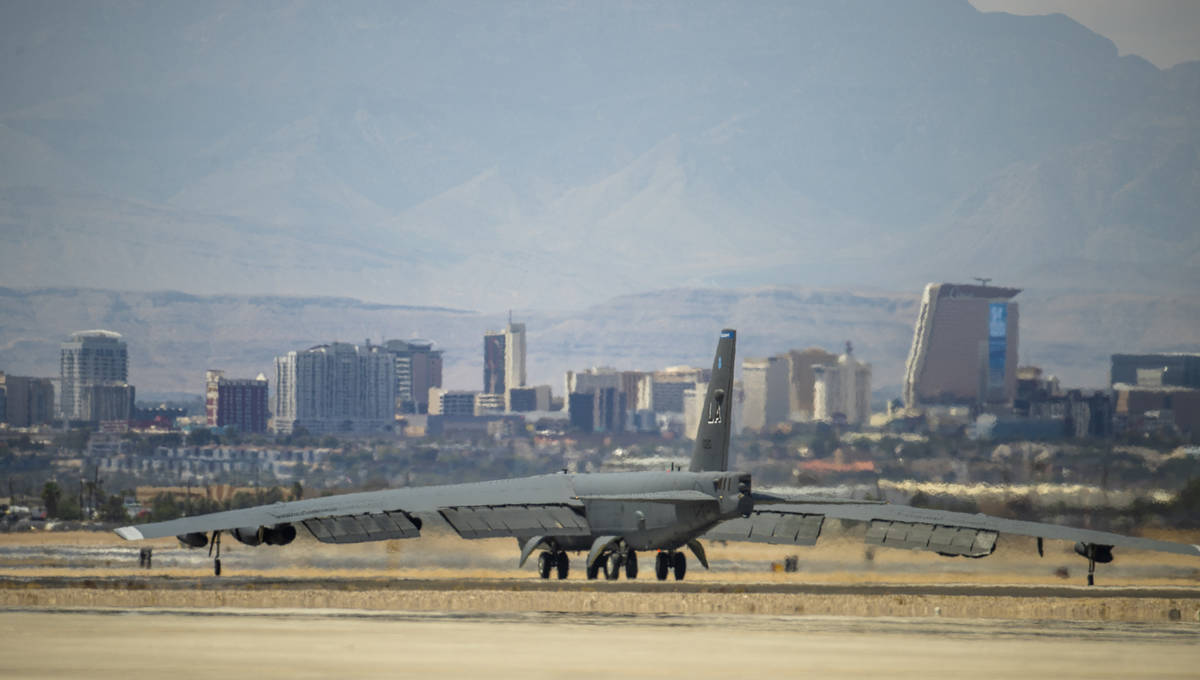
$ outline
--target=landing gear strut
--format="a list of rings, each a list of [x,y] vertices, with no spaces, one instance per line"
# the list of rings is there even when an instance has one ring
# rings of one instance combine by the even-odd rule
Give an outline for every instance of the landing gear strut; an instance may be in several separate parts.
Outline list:
[[[209,555],[213,557],[215,549],[214,566],[214,576],[221,576],[220,543],[221,531],[219,530],[214,531],[210,542],[209,551]]]

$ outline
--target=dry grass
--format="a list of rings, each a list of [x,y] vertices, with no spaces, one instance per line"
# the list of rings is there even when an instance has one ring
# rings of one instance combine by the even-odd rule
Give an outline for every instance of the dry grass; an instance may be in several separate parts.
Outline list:
[[[1047,542],[1045,558],[1038,558],[1034,539],[1003,536],[995,554],[985,559],[945,558],[932,553],[868,547],[862,543],[862,534],[852,530],[846,533],[828,532],[815,547],[803,547],[742,543],[705,542],[713,571],[705,571],[691,559],[688,580],[715,582],[838,583],[1075,584],[1083,580],[1087,564],[1064,542]],[[322,544],[305,535],[287,547],[247,547],[227,538],[222,547],[226,573],[284,578],[370,578],[393,579],[440,578],[529,579],[535,575],[531,563],[517,569],[518,547],[513,539],[462,540],[451,532],[434,530],[417,539],[345,545]],[[156,566],[150,573],[159,576],[202,577],[212,574],[205,550],[183,550],[174,538],[128,542],[109,532],[31,532],[0,535],[0,548],[24,548],[17,557],[0,555],[0,573],[16,576],[127,576],[148,574],[137,566],[137,549],[154,547]],[[1121,550],[1115,563],[1098,567],[1098,581],[1114,585],[1168,586],[1200,586],[1200,560],[1185,555]],[[1200,544],[1200,532],[1157,531],[1153,538]],[[792,554],[799,557],[799,573],[776,572],[771,569]],[[582,578],[582,554],[572,557],[572,579]],[[46,548],[46,556],[63,549],[78,549],[77,553],[42,559],[38,548]],[[643,578],[651,576],[652,560],[642,554]],[[91,552],[105,555],[85,564],[72,562]]]

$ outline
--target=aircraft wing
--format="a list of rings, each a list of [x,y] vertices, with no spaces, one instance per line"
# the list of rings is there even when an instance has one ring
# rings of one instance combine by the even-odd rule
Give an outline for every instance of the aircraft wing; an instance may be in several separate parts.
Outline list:
[[[839,502],[835,503],[786,503],[758,506],[750,517],[726,521],[709,532],[710,538],[807,545],[815,543],[824,518],[870,523],[865,542],[880,546],[932,551],[944,554],[980,557],[990,554],[994,549],[998,535],[1002,533],[1082,543],[1086,545],[1130,548],[1200,556],[1200,545],[1182,544],[1051,524],[1000,518],[982,514],[971,514],[873,502],[854,503]],[[729,534],[745,534],[735,538]]]
[[[485,538],[502,536],[557,535],[588,535],[589,527],[582,511],[582,502],[574,496],[570,482],[562,474],[545,476],[469,484],[406,488],[349,494],[266,505],[189,517],[149,524],[120,527],[115,533],[128,540],[239,530],[255,530],[287,524],[304,526],[319,540],[333,544],[416,537],[421,527],[420,514],[438,514],[464,538]]]

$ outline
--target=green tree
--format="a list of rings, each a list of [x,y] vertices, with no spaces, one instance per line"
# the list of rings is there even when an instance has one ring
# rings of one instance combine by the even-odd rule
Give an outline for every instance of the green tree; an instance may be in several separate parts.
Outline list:
[[[122,496],[118,495],[110,495],[101,504],[99,510],[99,517],[102,521],[109,522],[123,522],[128,520],[128,514],[125,508]]]
[[[54,481],[47,481],[43,487],[41,498],[48,517],[54,518],[58,517],[60,506],[62,499],[62,491],[60,486]]]
[[[303,497],[303,487],[300,481],[298,480],[293,483],[291,490],[291,500],[301,500]]]
[[[150,514],[150,521],[156,522],[169,520],[178,518],[183,516],[183,508],[177,501],[173,494],[165,493],[160,493],[152,499]]]

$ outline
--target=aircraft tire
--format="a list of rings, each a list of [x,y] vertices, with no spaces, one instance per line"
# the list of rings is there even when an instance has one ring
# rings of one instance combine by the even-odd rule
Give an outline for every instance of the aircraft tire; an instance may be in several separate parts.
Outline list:
[[[665,581],[667,578],[669,570],[669,553],[658,552],[656,556],[655,565],[655,572],[656,576],[659,581]]]
[[[214,576],[221,576],[221,562],[219,558],[214,560]]]
[[[538,555],[538,568],[539,576],[543,579],[548,579],[550,575],[552,564],[551,553],[544,551]]]
[[[563,580],[568,577],[570,564],[568,556],[565,552],[561,552],[556,555],[555,561],[556,573],[558,580]]]
[[[673,565],[674,576],[676,581],[680,581],[684,580],[687,567],[687,563],[685,555],[678,552],[674,554]]]
[[[601,560],[597,559],[595,563],[586,566],[586,578],[589,580],[593,580],[597,579],[601,565]]]
[[[618,580],[621,572],[621,556],[617,553],[612,553],[607,559],[607,563],[605,571],[606,578],[609,580]]]
[[[638,574],[638,563],[636,553],[631,550],[626,554],[625,561],[625,573],[627,578],[631,580],[636,579]]]

